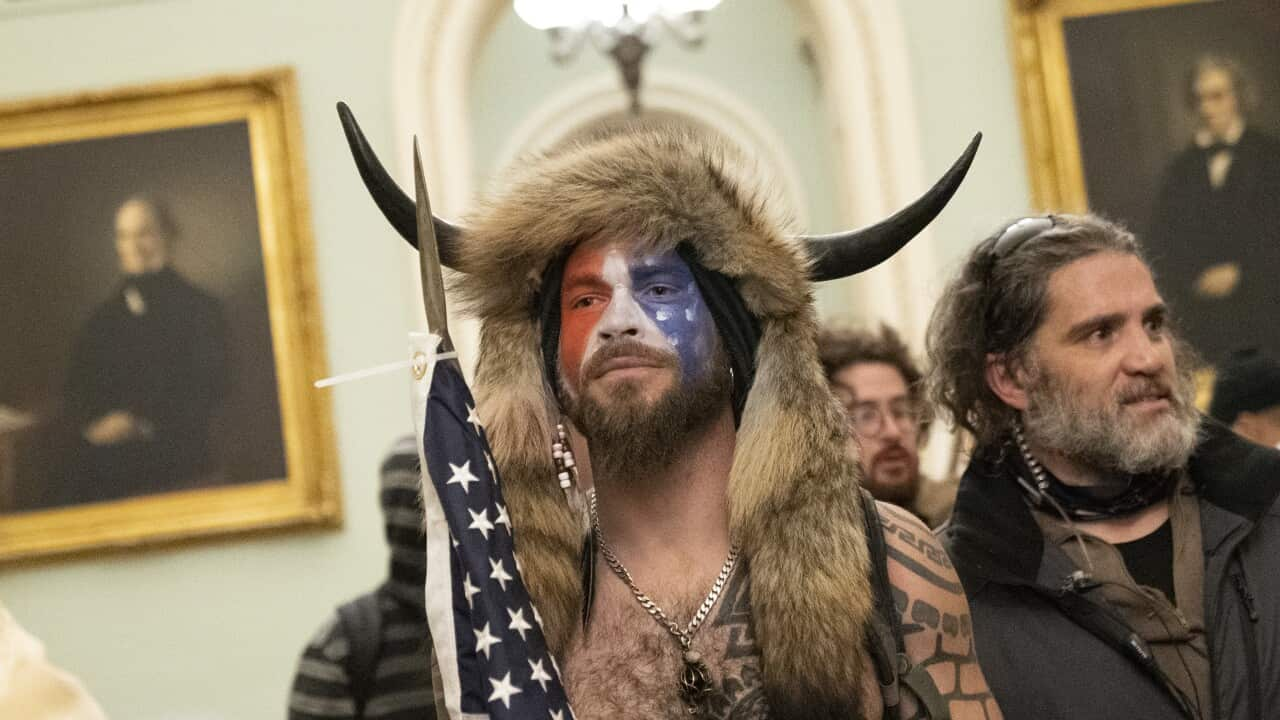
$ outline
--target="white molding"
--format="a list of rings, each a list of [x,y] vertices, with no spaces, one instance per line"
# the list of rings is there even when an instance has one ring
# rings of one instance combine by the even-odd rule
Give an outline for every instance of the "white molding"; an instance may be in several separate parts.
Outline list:
[[[419,137],[425,178],[430,189],[433,209],[441,217],[457,217],[466,209],[474,191],[474,170],[469,127],[469,89],[474,69],[474,61],[495,18],[507,4],[501,0],[403,0],[393,42],[390,71],[395,160],[388,165],[404,187],[412,188],[412,137]],[[462,367],[470,374],[478,348],[479,324],[450,313],[451,336],[459,353]],[[416,261],[405,268],[406,295],[416,304],[423,294]]]
[[[715,129],[739,147],[755,154],[751,157],[761,178],[776,193],[784,208],[803,227],[808,226],[808,203],[800,171],[782,138],[763,116],[723,87],[704,78],[663,69],[655,69],[646,76],[645,105],[649,109],[677,113]],[[593,122],[626,110],[628,101],[614,73],[602,73],[571,85],[553,95],[533,110],[509,136],[496,156],[495,168],[505,168],[523,154],[547,148]]]

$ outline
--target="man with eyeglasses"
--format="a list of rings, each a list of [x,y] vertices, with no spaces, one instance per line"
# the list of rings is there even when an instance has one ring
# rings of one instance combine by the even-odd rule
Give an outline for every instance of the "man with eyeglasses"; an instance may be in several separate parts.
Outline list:
[[[975,645],[994,694],[1010,718],[1274,718],[1280,699],[1280,577],[1275,571],[1280,549],[1280,452],[1249,443],[1194,409],[1194,357],[1177,335],[1137,239],[1123,228],[1094,216],[1053,216],[1020,219],[979,244],[947,287],[930,323],[931,398],[978,442],[942,537],[971,602]]]
[[[850,423],[849,448],[862,470],[862,485],[878,500],[903,507],[922,519],[931,528],[936,528],[949,517],[955,497],[957,480],[936,481],[925,478],[920,473],[919,452],[927,436],[928,420],[923,404],[922,375],[906,345],[892,328],[882,325],[878,333],[857,329],[832,327],[824,330],[818,337],[819,356],[833,393],[845,407]]]

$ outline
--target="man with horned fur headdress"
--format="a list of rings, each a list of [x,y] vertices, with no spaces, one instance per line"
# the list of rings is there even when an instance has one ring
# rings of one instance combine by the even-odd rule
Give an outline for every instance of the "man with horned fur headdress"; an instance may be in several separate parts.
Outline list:
[[[787,237],[749,184],[733,152],[684,132],[646,131],[589,140],[530,161],[461,228],[435,222],[441,261],[462,273],[455,290],[482,323],[475,389],[510,515],[521,570],[578,718],[729,718],[1000,717],[973,652],[967,604],[947,557],[925,527],[904,511],[875,503],[858,488],[856,464],[844,450],[845,416],[829,390],[817,358],[811,280],[844,277],[889,257],[939,211],[964,175],[977,142],[932,191],[901,214],[859,233],[819,238]],[[572,423],[588,440],[593,478],[586,519],[562,495],[550,444],[559,423]],[[343,118],[363,175],[385,215],[413,242],[413,203],[395,189],[348,115]]]

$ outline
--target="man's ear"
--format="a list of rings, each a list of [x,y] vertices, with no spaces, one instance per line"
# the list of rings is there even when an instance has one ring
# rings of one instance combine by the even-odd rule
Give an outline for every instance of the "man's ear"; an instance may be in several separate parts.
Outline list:
[[[997,354],[988,354],[986,358],[985,373],[985,379],[992,392],[1006,404],[1017,410],[1025,410],[1029,405],[1025,383],[1024,374],[1014,367],[1007,355]]]

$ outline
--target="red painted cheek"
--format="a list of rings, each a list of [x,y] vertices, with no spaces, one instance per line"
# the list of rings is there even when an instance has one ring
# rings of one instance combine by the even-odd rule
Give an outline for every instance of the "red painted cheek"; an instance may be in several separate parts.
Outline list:
[[[566,312],[562,309],[559,349],[559,372],[568,382],[571,387],[577,388],[583,357],[592,333],[603,313],[605,303],[597,303],[589,308],[573,310]]]
[[[568,258],[561,287],[558,373],[573,388],[577,387],[583,358],[593,332],[608,303],[597,300],[584,307],[572,308],[573,298],[590,291],[605,292],[606,288],[602,275],[605,256],[605,247],[595,244],[579,246]]]

